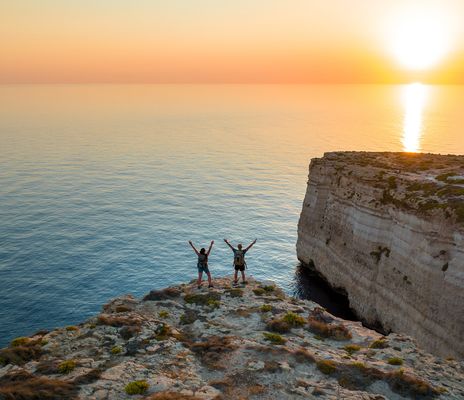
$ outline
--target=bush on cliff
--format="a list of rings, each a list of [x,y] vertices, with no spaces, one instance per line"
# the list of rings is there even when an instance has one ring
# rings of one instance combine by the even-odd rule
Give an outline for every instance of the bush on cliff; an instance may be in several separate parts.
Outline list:
[[[124,316],[120,315],[100,314],[98,317],[98,323],[101,325],[107,325],[115,327],[132,326],[137,326],[141,325],[141,321],[133,315],[126,315]]]
[[[275,333],[264,332],[263,335],[265,339],[265,340],[269,341],[274,344],[278,345],[282,345],[286,343],[287,341],[287,339],[286,339],[280,335]]]
[[[292,312],[289,312],[283,316],[282,320],[292,327],[301,327],[305,325],[306,323],[305,319],[301,316]]]
[[[234,338],[230,336],[210,336],[196,342],[189,342],[185,343],[193,353],[195,353],[206,366],[211,369],[217,369],[221,370],[226,368],[224,354],[236,350],[238,346],[234,342]]]
[[[145,400],[198,400],[198,397],[187,395],[180,393],[168,391],[164,391],[162,392],[158,392],[146,398]]]
[[[180,296],[181,292],[179,289],[172,287],[161,290],[153,290],[147,295],[143,298],[143,301],[153,301],[168,300],[176,298]]]
[[[32,340],[27,338],[29,340],[25,341],[15,342],[16,346],[0,349],[0,364],[4,365],[9,364],[22,365],[32,360],[37,360],[42,354],[42,347],[39,341]],[[25,343],[21,345],[17,343]]]
[[[266,325],[266,328],[268,331],[280,333],[286,333],[290,332],[291,328],[291,326],[285,321],[281,319],[273,319],[269,321],[268,321]]]
[[[185,295],[184,300],[186,303],[191,304],[195,304],[205,306],[209,305],[214,301],[220,301],[221,297],[220,293],[216,292],[208,292],[210,293],[202,294],[198,294],[194,293]]]
[[[0,399],[25,400],[29,399],[52,400],[69,400],[77,398],[78,388],[71,382],[64,381],[35,376],[25,371],[9,372],[0,378]]]
[[[348,329],[342,324],[328,324],[310,317],[308,320],[309,328],[310,331],[325,338],[329,338],[337,340],[346,340],[351,339],[352,336]]]
[[[73,371],[76,367],[77,363],[73,360],[67,360],[62,362],[58,365],[58,372],[62,374],[68,374]]]
[[[137,380],[139,381],[135,381],[128,383],[125,387],[125,392],[130,395],[134,395],[143,394],[149,389],[149,383],[144,380]]]

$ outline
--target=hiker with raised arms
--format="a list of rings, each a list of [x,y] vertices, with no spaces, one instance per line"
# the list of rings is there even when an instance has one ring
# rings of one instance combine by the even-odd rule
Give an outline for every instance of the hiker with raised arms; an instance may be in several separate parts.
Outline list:
[[[197,284],[199,289],[201,288],[202,278],[203,272],[207,273],[209,289],[213,287],[212,283],[211,276],[208,266],[208,258],[214,243],[214,239],[210,244],[208,251],[207,251],[203,247],[199,252],[195,247],[191,241],[188,242],[198,256],[197,266],[198,270],[198,279]]]
[[[230,247],[234,254],[234,264],[233,262],[235,272],[234,273],[234,280],[233,284],[234,286],[238,284],[238,271],[242,272],[241,273],[242,279],[242,283],[246,285],[245,272],[246,265],[245,256],[246,252],[256,243],[257,239],[250,243],[250,245],[244,249],[242,249],[242,244],[240,243],[238,244],[236,249],[231,245],[227,239],[224,239],[224,242]]]

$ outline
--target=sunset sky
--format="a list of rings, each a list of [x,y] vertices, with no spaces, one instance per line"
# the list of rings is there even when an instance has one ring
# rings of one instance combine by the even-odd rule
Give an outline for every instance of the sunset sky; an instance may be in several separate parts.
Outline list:
[[[0,0],[0,83],[65,83],[69,82],[162,83],[215,83],[327,83],[380,83],[416,81],[446,83],[464,83],[464,0],[427,1],[423,0],[236,0],[232,1],[210,0],[66,0]]]

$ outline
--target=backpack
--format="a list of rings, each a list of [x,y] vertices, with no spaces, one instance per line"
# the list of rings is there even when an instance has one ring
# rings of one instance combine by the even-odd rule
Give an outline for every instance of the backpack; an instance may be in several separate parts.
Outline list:
[[[234,256],[234,265],[240,267],[244,266],[246,265],[244,255],[245,257],[245,253],[241,250],[236,250]]]
[[[208,255],[206,254],[199,254],[198,257],[198,264],[203,265],[201,266],[206,266],[208,262]]]

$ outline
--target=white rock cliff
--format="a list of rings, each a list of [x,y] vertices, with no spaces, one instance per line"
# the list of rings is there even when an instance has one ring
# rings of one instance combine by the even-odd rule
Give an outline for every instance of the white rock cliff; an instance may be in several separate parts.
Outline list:
[[[351,307],[366,324],[381,326],[384,330],[407,334],[415,338],[425,349],[441,356],[463,358],[464,354],[464,156],[446,156],[425,154],[345,152],[325,153],[323,158],[312,160],[309,169],[309,180],[298,227],[297,256],[302,263],[315,269],[335,288],[347,292]]]

